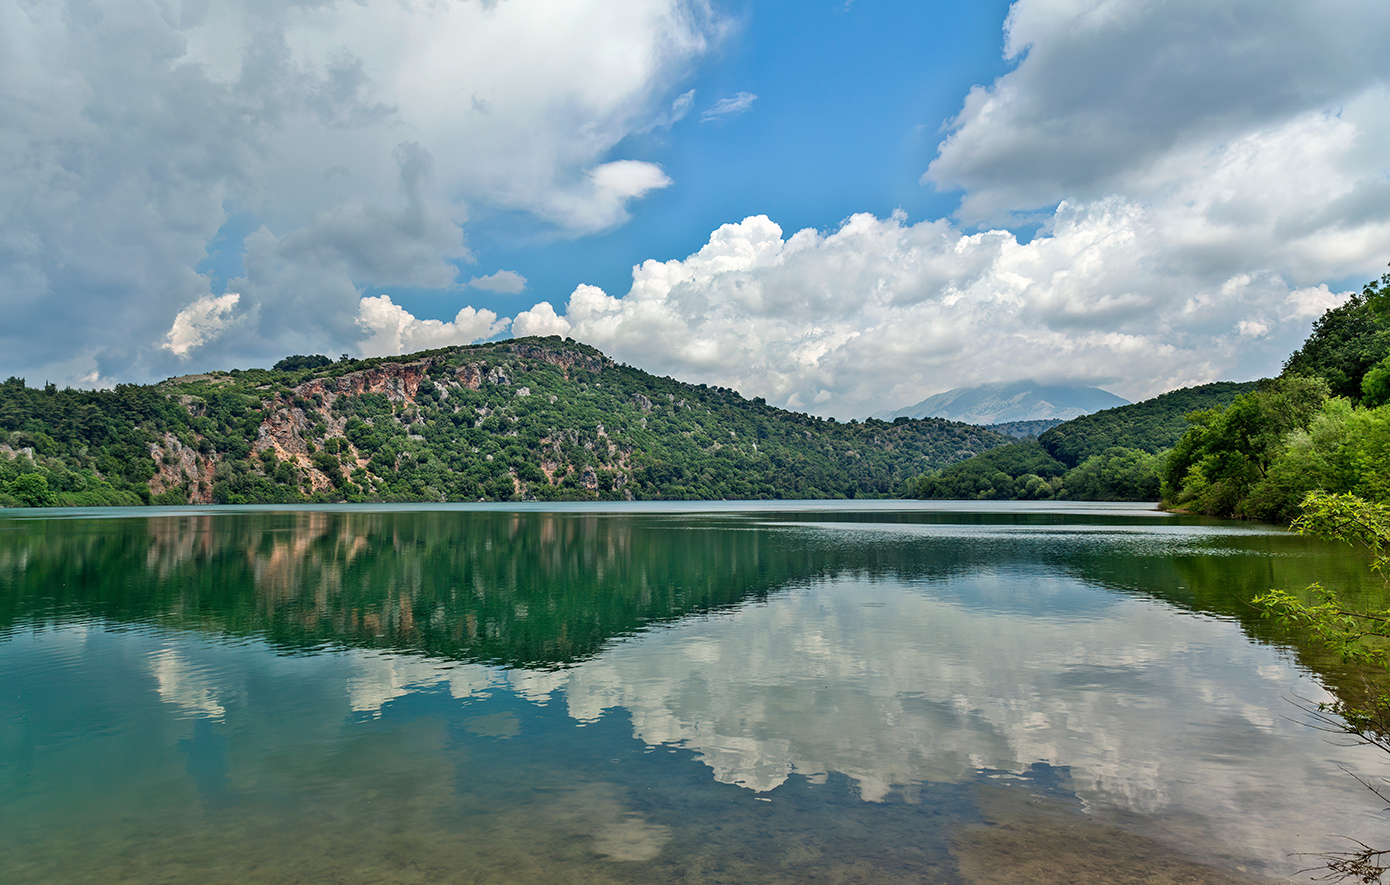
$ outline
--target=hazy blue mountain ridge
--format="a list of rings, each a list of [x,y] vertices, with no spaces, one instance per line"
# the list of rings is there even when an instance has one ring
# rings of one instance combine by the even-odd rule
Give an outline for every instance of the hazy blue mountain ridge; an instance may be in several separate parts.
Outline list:
[[[932,417],[983,425],[1050,419],[1071,419],[1103,409],[1127,405],[1129,401],[1099,388],[1061,385],[1045,385],[1029,379],[1019,381],[994,383],[965,388],[957,388],[931,396],[912,406],[875,415],[886,420],[902,417],[917,419]]]

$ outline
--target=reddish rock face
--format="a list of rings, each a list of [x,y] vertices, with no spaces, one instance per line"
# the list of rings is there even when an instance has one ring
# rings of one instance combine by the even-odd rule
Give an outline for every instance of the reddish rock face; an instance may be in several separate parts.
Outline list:
[[[425,379],[432,360],[422,360],[411,363],[391,363],[345,374],[336,378],[316,378],[301,385],[294,391],[299,395],[308,398],[316,394],[323,398],[326,406],[339,396],[360,395],[366,393],[384,394],[394,402],[413,401],[421,383]]]
[[[295,387],[293,401],[274,403],[269,416],[263,421],[252,449],[255,454],[273,450],[278,459],[290,462],[303,473],[314,492],[327,490],[332,484],[328,476],[313,464],[308,442],[314,425],[322,421],[329,436],[341,436],[346,424],[345,419],[333,413],[331,406],[338,397],[381,393],[394,403],[413,404],[422,384],[426,383],[433,360],[424,359],[409,363],[390,363],[350,373],[334,378],[316,378]],[[368,462],[350,442],[339,455],[346,473]],[[304,401],[316,403],[307,407],[295,404]],[[477,366],[465,366],[472,369],[477,375]]]
[[[173,489],[186,488],[190,504],[212,504],[211,493],[212,481],[216,463],[214,457],[202,454],[196,450],[185,445],[173,433],[165,433],[159,442],[152,444],[150,452],[156,467],[156,474],[148,481],[152,494],[160,494]]]
[[[482,384],[483,376],[479,364],[468,363],[459,367],[457,371],[457,378],[459,383],[466,388],[473,390],[478,390]]]
[[[398,417],[416,403],[421,387],[433,387],[430,370],[457,354],[426,356],[410,362],[389,362],[336,376],[312,378],[279,398],[272,394],[263,404],[266,413],[251,447],[254,456],[272,452],[278,460],[295,466],[308,490],[316,492],[332,488],[331,478],[314,463],[314,444],[321,437],[338,438],[334,451],[345,474],[368,463],[352,443],[343,438],[347,418],[334,413],[332,406],[339,397],[379,393],[401,408]],[[202,454],[169,434],[150,448],[157,474],[149,481],[152,494],[175,489],[186,489],[191,503],[211,503],[214,474],[222,453]],[[580,350],[519,341],[489,346],[488,352],[513,355],[527,361],[548,363],[558,368],[567,379],[575,368],[596,374],[614,365],[610,359]],[[454,384],[474,391],[486,385],[511,385],[510,369],[480,361],[463,363],[439,381],[442,398]],[[593,468],[586,468],[577,479],[582,487],[595,491],[602,482]],[[180,403],[194,415],[204,412],[207,406],[198,397],[182,396]],[[547,478],[556,479],[570,469],[557,462],[542,461]],[[218,376],[207,375],[173,380],[217,382]],[[610,456],[618,450],[610,441],[607,446]],[[313,429],[321,422],[323,428],[317,436]],[[530,391],[522,388],[517,395],[528,395]],[[624,472],[631,467],[624,462],[620,468]],[[601,427],[600,437],[607,438]]]

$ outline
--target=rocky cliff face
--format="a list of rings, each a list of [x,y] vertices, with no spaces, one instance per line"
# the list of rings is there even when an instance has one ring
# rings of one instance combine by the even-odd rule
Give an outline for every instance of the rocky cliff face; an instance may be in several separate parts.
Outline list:
[[[267,392],[259,406],[264,413],[250,451],[265,466],[285,464],[295,471],[306,494],[329,493],[341,484],[335,473],[350,475],[369,466],[372,457],[345,436],[349,417],[334,406],[343,398],[379,395],[392,405],[392,415],[371,417],[365,422],[377,428],[383,421],[407,429],[407,437],[423,438],[408,431],[421,416],[418,398],[422,390],[438,402],[447,402],[452,391],[513,387],[514,366],[494,363],[499,354],[519,362],[553,365],[567,382],[576,371],[593,375],[615,365],[603,356],[576,349],[560,349],[522,341],[505,343],[488,349],[488,358],[457,363],[453,353],[447,352],[399,362],[386,362],[334,376],[313,377],[285,390],[261,384]],[[190,504],[212,503],[218,465],[226,459],[222,452],[203,453],[167,432],[150,450],[157,467],[149,486],[154,495],[186,488]],[[539,463],[548,483],[557,484],[573,473],[577,486],[591,492],[600,491],[599,475],[592,466],[576,467],[565,462],[559,437],[540,440],[549,453]],[[622,474],[612,485],[621,490],[631,469],[626,453],[608,439],[600,424],[597,435]],[[175,382],[219,384],[226,376],[210,374],[171,379]],[[184,395],[179,400],[194,415],[205,409],[200,397]],[[514,476],[515,494],[526,497],[527,485]],[[521,385],[511,395],[529,397],[530,389]],[[326,443],[332,447],[332,460],[319,455]],[[480,421],[494,411],[483,407]]]
[[[244,500],[464,500],[516,498],[753,497],[890,494],[909,477],[1000,443],[992,433],[945,422],[841,424],[772,408],[730,390],[685,384],[618,365],[591,348],[553,338],[519,340],[291,372],[253,371],[172,378],[164,388],[187,410],[198,433],[165,434],[149,449],[156,465],[150,493],[175,501],[181,489],[192,503]]]
[[[149,481],[151,492],[158,495],[177,489],[187,489],[190,503],[211,503],[212,485],[217,459],[186,445],[173,433],[164,433],[158,441],[151,445],[150,454],[156,465],[155,474]]]

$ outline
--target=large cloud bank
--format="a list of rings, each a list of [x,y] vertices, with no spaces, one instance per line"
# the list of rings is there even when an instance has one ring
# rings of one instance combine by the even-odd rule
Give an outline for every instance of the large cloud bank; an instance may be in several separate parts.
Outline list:
[[[1005,52],[1018,66],[989,87],[973,88],[924,181],[965,190],[961,215],[975,220],[1050,205],[1062,199],[1093,199],[1113,193],[1147,197],[1176,177],[1207,177],[1228,170],[1231,162],[1211,164],[1232,152],[1262,163],[1260,180],[1232,178],[1229,185],[1297,192],[1327,184],[1323,209],[1338,214],[1328,203],[1349,193],[1347,183],[1361,184],[1354,199],[1384,224],[1390,210],[1385,173],[1386,73],[1382,61],[1390,31],[1390,6],[1375,0],[1336,0],[1315,4],[1290,0],[1020,0],[1012,6],[1006,25]],[[1345,221],[1368,222],[1370,217],[1341,209]],[[1341,117],[1349,126],[1329,131],[1328,119]]]
[[[361,0],[304,0],[286,3],[129,0],[0,0],[0,290],[2,368],[40,368],[58,381],[157,373],[180,367],[194,351],[204,362],[272,356],[305,347],[353,349],[362,336],[355,319],[364,286],[452,287],[467,252],[462,230],[469,203],[530,214],[565,235],[582,235],[624,222],[630,201],[670,181],[655,164],[607,157],[625,136],[672,120],[671,90],[722,30],[701,0]],[[244,273],[219,295],[199,268],[227,222],[248,230],[240,258]]]
[[[1209,270],[1170,261],[1190,233],[1202,238],[1211,227],[1199,211],[1169,215],[1131,201],[1111,200],[1059,207],[1047,233],[1025,244],[1005,230],[966,235],[947,221],[906,224],[901,217],[854,216],[830,235],[807,229],[791,236],[761,215],[720,228],[701,251],[683,260],[646,262],[634,270],[632,289],[619,299],[589,285],[576,288],[561,315],[547,302],[518,315],[511,326],[515,335],[563,334],[592,344],[619,358],[654,371],[721,383],[784,406],[851,417],[957,386],[1014,378],[1087,379],[1137,398],[1191,383],[1267,371],[1292,349],[1312,319],[1338,300],[1326,286],[1300,285],[1254,261]]]
[[[1335,0],[1314,6],[1294,0],[1016,0],[1004,28],[1010,71],[965,95],[934,156],[912,172],[927,186],[961,194],[955,218],[925,221],[858,215],[819,231],[786,232],[758,215],[718,229],[693,256],[638,265],[630,292],[535,292],[535,307],[505,318],[486,300],[529,288],[516,270],[476,266],[461,278],[469,205],[538,218],[562,236],[582,236],[623,224],[637,199],[674,183],[658,165],[613,154],[627,136],[668,125],[695,107],[683,80],[726,28],[703,0],[306,0],[300,3],[0,0],[0,366],[64,382],[128,379],[305,352],[387,353],[510,334],[568,334],[645,368],[732,387],[778,404],[847,417],[901,406],[953,386],[1026,377],[1086,381],[1135,399],[1176,385],[1273,373],[1319,313],[1390,261],[1390,87],[1381,58],[1390,40],[1390,8],[1380,0]],[[448,317],[418,317],[367,286],[461,292]],[[220,249],[236,250],[242,273],[216,292],[201,262]],[[712,108],[745,109],[754,97],[743,93]]]
[[[716,230],[703,250],[681,261],[646,262],[634,269],[632,289],[621,298],[581,285],[563,306],[545,302],[515,318],[514,334],[569,334],[646,368],[730,386],[784,405],[847,417],[895,407],[954,386],[1026,377],[1086,380],[1135,399],[1185,384],[1274,373],[1320,312],[1346,296],[1348,281],[1374,278],[1390,255],[1390,96],[1378,49],[1390,39],[1390,6],[1349,0],[1313,7],[1296,2],[1150,3],[1139,0],[1018,0],[1008,17],[1006,51],[1018,64],[992,85],[973,89],[923,177],[924,184],[963,190],[960,219],[907,224],[903,219],[855,216],[831,233],[804,231],[789,236],[763,217]],[[1040,223],[1031,241],[988,226]]]

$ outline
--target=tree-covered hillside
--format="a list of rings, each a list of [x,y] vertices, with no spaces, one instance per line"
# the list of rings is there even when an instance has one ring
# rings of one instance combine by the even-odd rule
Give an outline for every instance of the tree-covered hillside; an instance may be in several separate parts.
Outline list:
[[[1019,439],[1030,439],[1035,438],[1045,431],[1064,423],[1065,419],[1057,418],[1049,418],[1046,419],[1014,421],[984,425],[989,429]]]
[[[1076,418],[1044,431],[1036,441],[1018,442],[945,467],[912,483],[914,497],[948,499],[993,499],[1158,500],[1163,453],[1180,438],[1188,427],[1187,416],[1193,411],[1225,407],[1241,394],[1255,389],[1256,383],[1220,382],[1172,391],[1140,403],[1109,409]]]
[[[1207,410],[1193,415],[1193,425],[1175,447],[1164,470],[1163,499],[1172,506],[1209,514],[1286,521],[1296,515],[1305,496],[1312,491],[1353,494],[1368,503],[1390,503],[1390,275],[1385,275],[1344,304],[1325,313],[1304,345],[1287,361],[1282,376],[1239,398],[1224,410]]]
[[[841,423],[771,407],[730,390],[683,383],[615,363],[593,348],[552,337],[444,349],[403,357],[333,362],[323,357],[290,357],[273,369],[221,372],[175,378],[154,386],[123,385],[111,391],[32,389],[16,378],[0,386],[0,505],[361,501],[810,498],[901,495],[909,478],[1008,442],[1008,438],[982,428],[935,419]]]
[[[1187,415],[1197,411],[1228,406],[1237,396],[1255,389],[1256,382],[1216,382],[1210,384],[1178,389],[1136,404],[1105,410],[1073,419],[1040,434],[1039,442],[1048,453],[1069,468],[1077,467],[1087,458],[1116,447],[1156,454],[1172,447],[1188,429]]]

